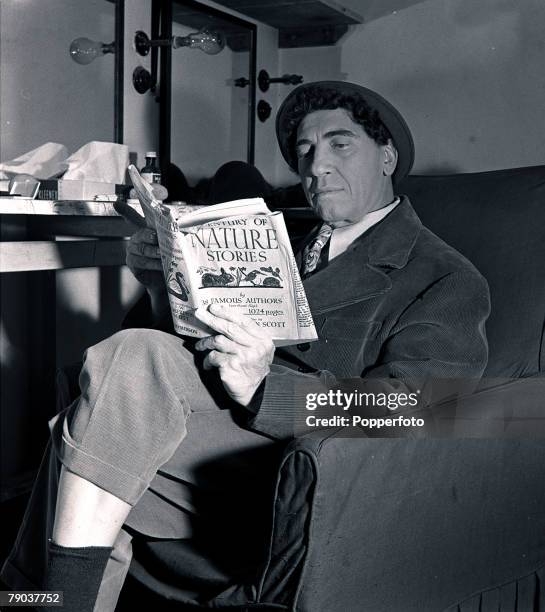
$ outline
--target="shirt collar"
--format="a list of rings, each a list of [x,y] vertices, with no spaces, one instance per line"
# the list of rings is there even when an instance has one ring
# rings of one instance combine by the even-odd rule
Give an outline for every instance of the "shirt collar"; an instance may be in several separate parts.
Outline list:
[[[346,226],[334,229],[330,239],[329,247],[328,260],[329,261],[343,253],[354,240],[380,221],[399,204],[400,198],[396,197],[392,203],[384,207],[366,214],[360,221]]]

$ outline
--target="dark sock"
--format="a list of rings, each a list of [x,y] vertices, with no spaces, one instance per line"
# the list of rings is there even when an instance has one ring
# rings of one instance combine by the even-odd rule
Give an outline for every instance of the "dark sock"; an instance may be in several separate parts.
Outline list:
[[[48,567],[43,587],[46,591],[63,591],[63,612],[92,612],[94,607],[106,565],[113,547],[66,547],[60,546],[50,541],[48,547]],[[59,611],[58,607],[41,608],[52,611]]]

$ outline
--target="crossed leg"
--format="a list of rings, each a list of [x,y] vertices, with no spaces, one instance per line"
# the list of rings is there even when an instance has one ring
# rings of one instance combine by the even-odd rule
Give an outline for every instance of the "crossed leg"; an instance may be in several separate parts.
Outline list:
[[[51,422],[53,451],[43,465],[19,536],[4,569],[4,580],[14,588],[44,588],[50,566],[46,540],[66,549],[113,548],[100,589],[100,611],[113,610],[130,558],[127,534],[121,528],[126,523],[134,529],[159,537],[191,537],[193,515],[199,511],[187,497],[187,485],[209,487],[213,493],[221,490],[223,475],[203,477],[200,467],[231,451],[257,448],[272,449],[275,445],[271,440],[240,427],[236,424],[237,409],[224,393],[217,379],[202,380],[192,354],[181,339],[158,331],[134,329],[120,332],[88,350],[80,379],[81,397]],[[235,459],[232,467],[242,481],[248,473],[255,479],[260,467]],[[169,497],[172,503],[157,503]]]

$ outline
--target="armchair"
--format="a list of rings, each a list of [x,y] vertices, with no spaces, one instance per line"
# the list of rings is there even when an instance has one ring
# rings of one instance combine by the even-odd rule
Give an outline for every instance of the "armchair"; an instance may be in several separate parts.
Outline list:
[[[490,350],[489,364],[477,393],[463,401],[456,410],[463,429],[450,428],[448,438],[431,437],[419,440],[354,438],[343,437],[342,431],[316,432],[287,444],[277,478],[272,514],[271,536],[263,567],[247,582],[227,585],[209,597],[184,597],[172,592],[172,609],[298,610],[306,612],[395,611],[545,610],[545,342],[545,166],[471,174],[409,177],[398,190],[409,195],[424,224],[468,257],[489,281],[493,308],[487,327]],[[146,584],[155,579],[135,561],[119,609],[130,607],[130,590],[140,603],[146,601]],[[450,405],[439,406],[438,419],[452,417]]]

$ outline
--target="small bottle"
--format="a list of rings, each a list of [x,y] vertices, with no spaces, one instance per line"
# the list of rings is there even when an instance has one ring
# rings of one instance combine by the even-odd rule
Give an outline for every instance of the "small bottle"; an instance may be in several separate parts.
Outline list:
[[[150,151],[145,153],[146,162],[144,167],[142,168],[141,173],[142,178],[147,181],[151,184],[156,183],[161,184],[161,173],[159,168],[157,164],[157,155],[155,151]]]

